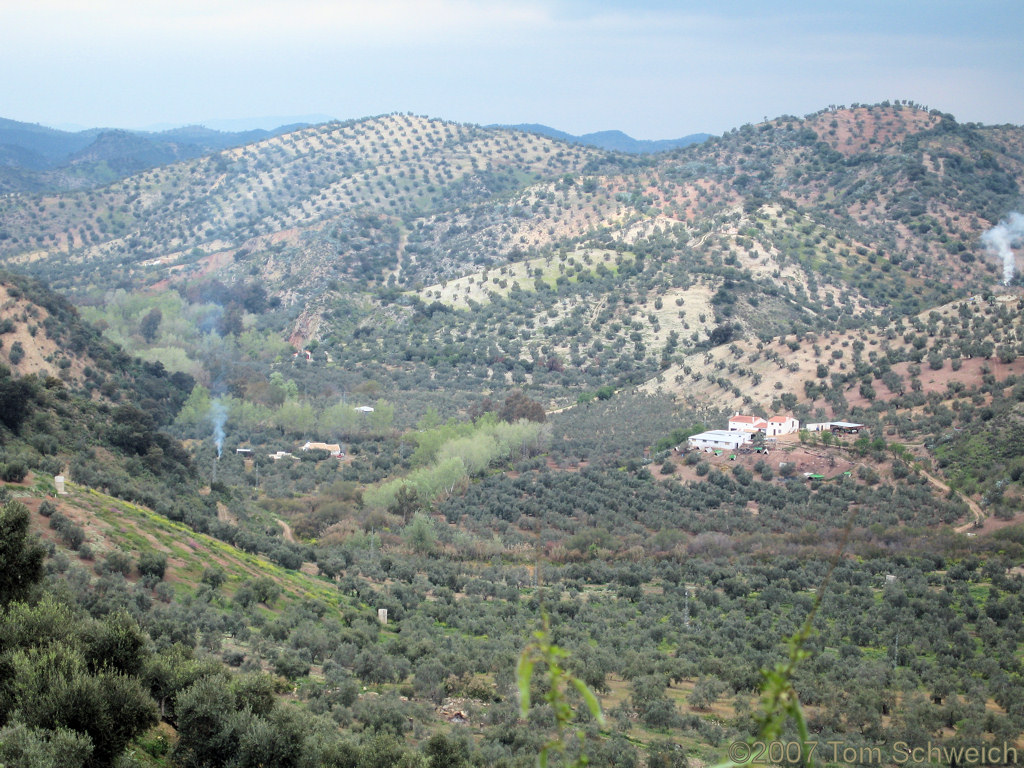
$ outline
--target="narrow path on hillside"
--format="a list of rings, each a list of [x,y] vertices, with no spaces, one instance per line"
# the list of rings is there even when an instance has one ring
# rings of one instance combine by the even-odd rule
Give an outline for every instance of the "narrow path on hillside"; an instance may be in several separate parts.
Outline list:
[[[403,268],[403,256],[408,240],[408,233],[403,230],[400,234],[399,241],[396,250],[396,267],[392,273],[397,280],[401,277]],[[415,262],[414,258],[410,257],[410,263]]]
[[[545,414],[549,416],[555,414],[561,413],[575,407],[578,404],[572,404],[564,406],[558,408],[546,411]]]
[[[715,231],[712,229],[702,235],[698,239],[693,239],[688,243],[688,247],[692,248],[696,248],[702,246],[711,235]]]
[[[277,521],[283,531],[283,536],[286,541],[290,543],[296,543],[296,539],[290,525],[283,520],[279,519]]]
[[[971,499],[961,494],[960,498],[966,504],[973,514],[974,520],[955,527],[955,531],[959,533],[964,533],[973,527],[981,525],[985,518],[985,514],[979,505]],[[922,469],[918,468],[922,475],[934,486],[948,493],[952,490],[947,484]]]

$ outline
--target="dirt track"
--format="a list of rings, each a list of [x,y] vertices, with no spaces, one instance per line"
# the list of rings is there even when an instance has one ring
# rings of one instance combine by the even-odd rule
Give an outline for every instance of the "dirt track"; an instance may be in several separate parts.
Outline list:
[[[959,533],[964,533],[974,527],[979,527],[985,519],[985,514],[977,503],[970,499],[962,495],[960,497],[973,513],[975,519],[954,528]],[[949,486],[934,476],[923,470],[919,469],[922,475],[934,486],[941,489],[947,493],[951,490]]]

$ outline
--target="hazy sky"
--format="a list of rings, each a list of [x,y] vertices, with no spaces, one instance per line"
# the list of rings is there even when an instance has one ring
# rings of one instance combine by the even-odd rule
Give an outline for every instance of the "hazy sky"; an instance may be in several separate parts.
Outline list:
[[[668,138],[701,131],[714,133],[782,114],[801,115],[832,105],[907,98],[950,113],[963,122],[1024,123],[1024,0],[804,0],[694,2],[661,0],[45,0],[3,1],[0,17],[0,117],[54,125],[138,127],[242,118],[321,115],[344,119],[398,111],[482,124],[540,122],[574,133],[618,128],[638,138]]]

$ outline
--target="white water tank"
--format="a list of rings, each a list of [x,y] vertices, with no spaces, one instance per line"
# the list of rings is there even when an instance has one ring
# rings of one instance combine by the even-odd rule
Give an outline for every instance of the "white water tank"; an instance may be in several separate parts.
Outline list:
[[[378,619],[381,624],[386,625],[388,622],[388,609],[384,608],[379,608],[377,612]]]
[[[54,482],[57,495],[66,495],[65,484],[65,477],[62,475],[58,475],[54,477]]]

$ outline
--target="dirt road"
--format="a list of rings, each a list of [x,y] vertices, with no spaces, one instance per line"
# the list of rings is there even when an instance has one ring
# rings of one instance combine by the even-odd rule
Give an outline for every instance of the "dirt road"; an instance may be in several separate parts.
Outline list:
[[[975,527],[979,527],[985,518],[985,514],[979,505],[968,497],[961,495],[960,499],[968,506],[975,519],[956,527],[955,530],[959,533],[964,533]],[[947,493],[951,490],[949,486],[934,476],[919,468],[918,469],[921,473],[931,484]]]

